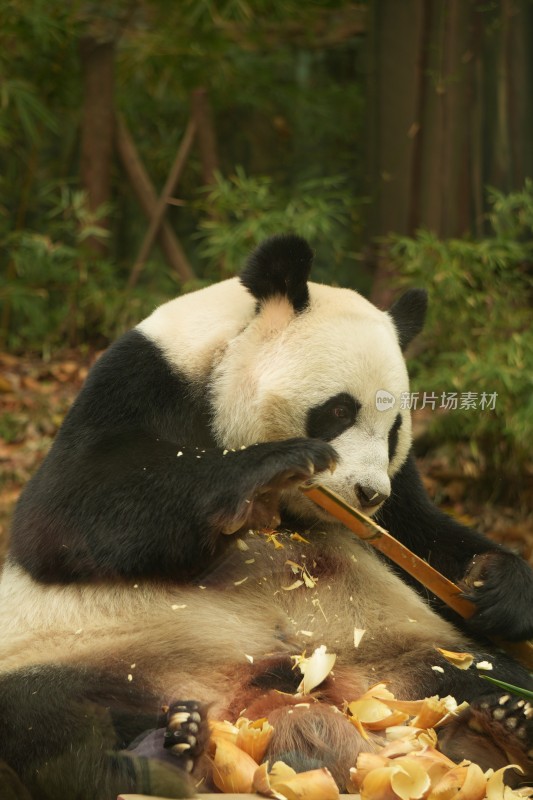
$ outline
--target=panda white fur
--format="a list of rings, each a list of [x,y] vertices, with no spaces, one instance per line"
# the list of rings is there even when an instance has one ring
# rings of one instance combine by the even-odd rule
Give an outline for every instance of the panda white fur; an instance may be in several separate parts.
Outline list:
[[[494,767],[511,761],[531,770],[533,722],[524,704],[502,699],[473,669],[461,672],[442,659],[435,647],[471,651],[494,664],[493,675],[531,688],[529,673],[484,642],[485,633],[520,639],[533,634],[533,574],[523,560],[439,512],[427,498],[411,453],[411,420],[398,401],[409,385],[402,351],[423,325],[426,301],[422,291],[410,290],[385,314],[354,291],[308,283],[312,254],[306,242],[294,235],[270,238],[253,253],[242,275],[167,303],[110,347],[93,368],[43,464],[22,494],[13,522],[11,547],[0,586],[0,781],[18,786],[18,798],[110,798],[125,790],[180,797],[191,790],[186,773],[203,774],[207,719],[268,715],[276,728],[268,758],[283,758],[300,770],[324,763],[342,786],[359,750],[372,746],[335,710],[380,680],[403,698],[452,694],[472,705],[449,730],[442,746],[453,756],[470,757]],[[297,486],[316,479],[380,520],[392,533],[466,589],[479,607],[469,635],[434,611],[385,561],[307,499]],[[338,655],[334,673],[315,691],[309,707],[293,708],[299,679],[290,657],[322,645]],[[306,566],[316,585],[286,590],[295,581],[288,560]],[[392,409],[378,411],[374,396],[382,388],[398,400]],[[354,627],[367,630],[358,649],[353,646]],[[277,543],[258,529],[278,526]],[[298,530],[307,541],[290,536]]]

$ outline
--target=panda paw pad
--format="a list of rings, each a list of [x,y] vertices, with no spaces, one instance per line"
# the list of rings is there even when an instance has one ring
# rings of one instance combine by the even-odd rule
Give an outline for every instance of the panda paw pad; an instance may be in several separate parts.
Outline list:
[[[190,773],[193,769],[196,759],[202,754],[207,736],[207,723],[202,705],[195,701],[176,701],[170,705],[167,714],[167,725],[164,737],[164,747],[171,752],[179,760],[177,766]]]
[[[523,699],[506,694],[499,697],[498,706],[489,707],[493,720],[502,725],[516,737],[524,741],[529,741],[533,746],[533,706],[529,702]]]
[[[473,730],[483,729],[490,733],[503,750],[530,775],[533,770],[533,704],[525,699],[509,694],[491,696],[472,706],[474,714],[471,718],[469,724]]]

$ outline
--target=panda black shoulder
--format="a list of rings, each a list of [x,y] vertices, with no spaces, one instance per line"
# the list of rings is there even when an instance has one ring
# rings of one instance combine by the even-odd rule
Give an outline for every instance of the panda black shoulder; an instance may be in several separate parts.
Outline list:
[[[160,347],[139,330],[133,329],[123,335],[109,347],[92,368],[82,389],[65,422],[65,433],[72,429],[79,435],[80,427],[88,431],[124,430],[142,428],[164,438],[181,441],[185,432],[188,438],[193,437],[196,445],[198,436],[202,442],[206,441],[207,418],[208,414],[197,386],[176,365],[170,364]],[[201,425],[195,424],[200,415]]]

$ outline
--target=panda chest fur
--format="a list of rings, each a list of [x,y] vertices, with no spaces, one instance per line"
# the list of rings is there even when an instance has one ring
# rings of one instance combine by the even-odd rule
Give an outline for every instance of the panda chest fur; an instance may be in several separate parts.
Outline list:
[[[324,645],[341,656],[345,651],[352,659],[354,650],[354,629],[363,630],[368,634],[365,646],[361,646],[360,653],[363,659],[372,641],[379,641],[379,647],[398,638],[414,639],[420,629],[425,637],[457,640],[458,633],[433,613],[425,603],[390,570],[376,552],[358,540],[345,529],[332,525],[302,535],[285,531],[251,531],[235,540],[223,557],[200,581],[207,591],[225,596],[234,602],[237,616],[253,625],[255,612],[262,618],[265,613],[284,620],[284,629],[278,637],[295,649],[294,653]]]
[[[371,665],[393,658],[421,639],[444,645],[458,642],[458,633],[435,614],[385,566],[381,559],[344,529],[333,527],[304,536],[288,532],[249,532],[240,537],[233,537],[223,555],[193,582],[174,584],[147,581],[115,583],[111,585],[50,587],[44,588],[26,578],[28,607],[8,591],[8,574],[4,578],[3,615],[5,633],[2,646],[5,668],[34,662],[37,651],[42,659],[42,642],[48,641],[46,659],[76,663],[80,658],[109,666],[108,652],[112,649],[116,669],[133,662],[170,678],[174,669],[167,670],[169,662],[180,665],[175,669],[183,680],[183,663],[192,669],[201,663],[210,668],[223,662],[233,666],[278,655],[297,656],[321,646],[336,654],[340,663],[356,660]],[[365,631],[355,654],[354,633]],[[19,631],[27,629],[30,618],[32,631],[21,636]],[[21,575],[15,574],[14,587],[20,587]],[[42,617],[35,609],[43,608]]]

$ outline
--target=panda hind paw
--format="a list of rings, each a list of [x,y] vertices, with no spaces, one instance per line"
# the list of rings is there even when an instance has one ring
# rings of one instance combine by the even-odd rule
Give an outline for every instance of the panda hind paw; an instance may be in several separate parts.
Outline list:
[[[527,783],[533,781],[533,703],[510,694],[495,693],[480,698],[472,702],[469,708],[458,717],[456,721],[443,729],[443,737],[439,736],[439,743],[443,751],[453,759],[464,758],[478,762],[483,769],[503,767],[511,764],[518,765],[523,773],[509,770],[506,775],[506,783]]]
[[[195,701],[184,701],[180,700],[174,702],[169,706],[167,714],[167,723],[163,745],[167,751],[171,752],[176,759],[176,765],[186,772],[192,772],[198,758],[204,750],[209,734],[205,707]]]

